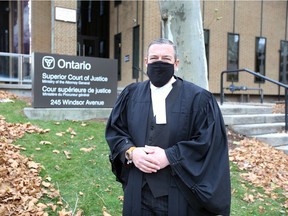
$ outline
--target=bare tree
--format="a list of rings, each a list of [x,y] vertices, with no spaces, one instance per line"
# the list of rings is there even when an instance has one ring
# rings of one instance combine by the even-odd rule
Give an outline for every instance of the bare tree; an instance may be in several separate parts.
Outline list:
[[[180,63],[179,70],[176,74],[184,79],[192,82],[208,90],[207,68],[207,64],[205,52],[204,36],[201,13],[199,0],[174,1],[168,0],[159,0],[160,11],[163,25],[163,30],[162,35],[167,38],[173,41],[178,47]]]

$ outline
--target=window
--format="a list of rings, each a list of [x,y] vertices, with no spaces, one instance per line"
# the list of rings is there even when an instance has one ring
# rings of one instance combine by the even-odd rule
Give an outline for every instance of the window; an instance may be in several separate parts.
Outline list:
[[[228,33],[228,38],[227,63],[227,70],[237,70],[239,67],[239,41],[240,39],[239,34]],[[229,73],[227,76],[227,81],[238,81],[238,72],[234,72],[236,73]]]
[[[30,27],[31,4],[30,0],[16,1],[0,1],[0,52],[14,53],[19,54],[30,54],[31,25]],[[11,79],[16,81],[18,79],[31,79],[31,73],[30,58],[27,56],[23,56],[23,60],[20,55],[10,56],[0,55],[0,77],[7,79]]]
[[[288,84],[288,41],[283,41],[283,39],[280,43],[280,60],[279,77],[279,81],[285,84]]]
[[[204,29],[204,35],[205,51],[207,63],[207,70],[208,80],[209,78],[209,45],[210,35],[210,31],[206,29]]]
[[[139,77],[139,42],[139,25],[133,28],[133,70],[132,68],[133,73],[132,75],[133,79],[138,79]]]
[[[121,4],[122,1],[120,0],[116,0],[118,1],[114,1],[114,5],[115,7]]]
[[[117,59],[118,61],[118,81],[122,80],[121,79],[121,42],[122,44],[121,39],[121,33],[119,33],[114,36],[114,59]]]
[[[21,1],[21,5],[19,5],[17,1],[12,1],[12,9],[13,31],[13,48],[12,52],[17,53],[29,54],[30,52],[30,25],[29,20],[30,8],[30,4],[28,0],[24,0],[26,1]],[[19,14],[19,10],[23,11],[22,12],[22,16],[18,17]]]
[[[0,12],[1,16],[0,23],[1,28],[0,29],[0,52],[9,52],[9,2],[7,1],[1,1],[0,4]]]
[[[255,54],[255,71],[265,76],[265,70],[266,52],[266,38],[260,37],[256,37],[256,44],[255,49],[256,47]],[[256,76],[254,81],[259,83],[260,82],[265,82],[265,80],[261,78],[257,77]]]

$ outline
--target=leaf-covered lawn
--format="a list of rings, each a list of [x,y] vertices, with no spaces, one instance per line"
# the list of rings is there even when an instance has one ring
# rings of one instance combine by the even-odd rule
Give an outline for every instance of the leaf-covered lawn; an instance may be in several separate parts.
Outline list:
[[[108,159],[109,150],[104,138],[105,121],[44,121],[34,120],[30,122],[23,114],[22,110],[27,104],[13,95],[0,91],[0,100],[10,98],[16,102],[0,103],[0,215],[28,215],[93,216],[104,215],[121,216],[123,197],[121,185],[115,181]],[[288,155],[254,139],[249,139],[228,131],[231,167],[232,195],[232,202],[231,215],[239,216],[252,215],[288,215]]]

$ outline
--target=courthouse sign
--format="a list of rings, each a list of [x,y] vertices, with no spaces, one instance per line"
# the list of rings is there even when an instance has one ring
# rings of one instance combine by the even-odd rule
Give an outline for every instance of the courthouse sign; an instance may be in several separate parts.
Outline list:
[[[66,108],[109,108],[113,106],[117,96],[117,61],[110,59],[86,57],[61,55],[38,53],[33,53],[33,60],[34,72],[32,89],[33,99],[33,108],[57,108],[61,107]]]

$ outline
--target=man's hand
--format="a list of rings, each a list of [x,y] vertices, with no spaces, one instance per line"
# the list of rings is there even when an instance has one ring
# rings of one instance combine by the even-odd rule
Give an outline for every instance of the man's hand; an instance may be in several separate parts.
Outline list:
[[[153,146],[147,146],[146,144],[145,148],[147,152],[149,150],[150,153],[148,154],[150,155],[159,162],[160,169],[162,169],[169,165],[170,164],[168,160],[166,155],[165,150],[159,147]]]
[[[132,160],[134,164],[137,168],[143,172],[147,173],[151,173],[156,172],[159,170],[160,170],[160,163],[154,156],[154,150],[149,148],[140,147],[136,147],[132,152]]]

